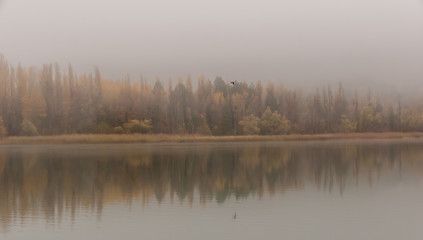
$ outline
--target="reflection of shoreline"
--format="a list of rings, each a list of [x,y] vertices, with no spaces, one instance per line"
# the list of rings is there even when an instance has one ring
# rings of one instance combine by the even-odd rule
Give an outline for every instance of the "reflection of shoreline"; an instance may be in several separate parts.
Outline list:
[[[253,195],[259,197],[274,194],[311,185],[320,191],[337,192],[343,194],[348,188],[363,185],[373,186],[374,182],[385,179],[397,182],[405,175],[423,172],[423,148],[418,144],[391,142],[393,143],[324,145],[306,144],[236,144],[230,147],[201,145],[196,147],[177,147],[153,145],[147,146],[130,145],[102,146],[109,148],[99,151],[99,146],[78,146],[48,149],[25,147],[0,150],[0,219],[2,225],[19,216],[44,214],[48,220],[60,216],[63,212],[70,211],[73,216],[80,207],[94,210],[101,215],[103,205],[107,203],[141,201],[144,205],[154,198],[160,204],[165,198],[169,198],[176,204],[181,201],[190,203],[194,202],[194,196],[198,193],[200,205],[212,201],[223,203],[229,198],[247,198]]]
[[[423,132],[367,132],[365,133],[338,133],[316,134],[303,134],[281,135],[262,135],[240,136],[213,136],[191,135],[177,135],[155,134],[131,134],[127,135],[111,134],[77,134],[69,135],[47,136],[35,136],[31,137],[23,136],[15,136],[3,138],[0,138],[0,144],[73,144],[108,143],[131,143],[154,142],[240,142],[263,141],[294,141],[317,140],[346,139],[390,139],[413,138],[423,138]]]

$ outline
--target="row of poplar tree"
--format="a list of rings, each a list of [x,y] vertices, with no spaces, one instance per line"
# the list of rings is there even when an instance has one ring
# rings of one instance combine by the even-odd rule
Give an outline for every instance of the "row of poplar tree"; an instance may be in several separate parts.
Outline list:
[[[263,87],[260,81],[253,84],[242,82],[229,84],[217,76],[213,82],[203,77],[198,78],[195,90],[189,77],[185,79],[178,78],[174,88],[171,79],[165,88],[158,77],[152,85],[141,77],[139,81],[130,81],[129,75],[118,81],[103,79],[96,67],[94,73],[77,75],[70,64],[64,72],[57,63],[45,65],[41,69],[10,66],[4,58],[0,56],[0,135],[44,135],[86,133],[154,133],[179,134],[228,135],[316,133],[384,131],[423,131],[423,108],[419,100],[402,107],[398,99],[380,101],[369,92],[360,97],[357,93],[346,95],[341,83],[334,91],[329,85],[306,94],[300,90],[279,87],[269,84]]]

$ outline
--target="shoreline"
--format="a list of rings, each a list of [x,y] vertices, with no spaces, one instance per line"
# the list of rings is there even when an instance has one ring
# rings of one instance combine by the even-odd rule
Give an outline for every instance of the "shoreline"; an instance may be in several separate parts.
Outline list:
[[[78,134],[66,135],[44,136],[35,136],[31,137],[21,136],[17,136],[7,137],[0,139],[0,145],[33,144],[88,144],[111,143],[145,143],[168,142],[242,142],[265,141],[302,141],[323,140],[346,139],[390,139],[413,138],[419,138],[423,137],[423,132],[409,132],[405,133],[401,132],[382,132],[378,133],[370,132],[368,133],[345,133],[311,134],[277,135],[258,135],[236,136],[214,136],[192,135],[178,135],[156,134],[130,134],[126,135],[110,134]]]

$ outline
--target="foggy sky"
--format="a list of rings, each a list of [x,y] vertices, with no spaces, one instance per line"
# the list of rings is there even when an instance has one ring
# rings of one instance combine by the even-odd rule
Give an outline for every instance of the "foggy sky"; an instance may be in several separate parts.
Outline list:
[[[135,79],[141,73],[151,80],[158,74],[163,79],[191,74],[194,79],[202,73],[213,80],[217,74],[227,80],[252,81],[259,80],[301,85],[342,81],[349,83],[367,83],[371,82],[400,83],[416,86],[423,77],[423,10],[421,0],[235,0],[164,0],[146,1],[124,0],[116,1],[94,0],[0,0],[0,51],[12,65],[19,63],[25,66],[36,66],[57,61],[64,67],[70,62],[79,73],[91,71],[96,64],[104,76],[117,79],[128,73]]]

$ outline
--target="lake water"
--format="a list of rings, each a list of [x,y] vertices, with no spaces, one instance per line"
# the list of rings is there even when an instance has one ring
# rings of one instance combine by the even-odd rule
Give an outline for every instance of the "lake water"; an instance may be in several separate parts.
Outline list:
[[[312,142],[190,143],[70,145],[24,145],[0,146],[0,239],[208,239],[388,239],[423,239],[423,140],[404,139],[400,140],[344,140]]]

